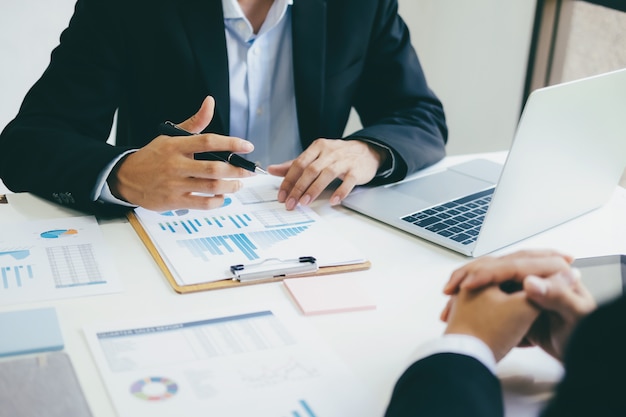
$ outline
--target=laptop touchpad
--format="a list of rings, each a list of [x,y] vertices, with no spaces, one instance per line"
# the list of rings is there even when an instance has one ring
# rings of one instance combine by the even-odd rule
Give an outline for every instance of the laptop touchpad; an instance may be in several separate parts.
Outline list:
[[[482,180],[456,171],[447,170],[393,185],[389,188],[396,192],[398,192],[430,202],[432,204],[437,204],[474,193],[494,185],[492,182]]]

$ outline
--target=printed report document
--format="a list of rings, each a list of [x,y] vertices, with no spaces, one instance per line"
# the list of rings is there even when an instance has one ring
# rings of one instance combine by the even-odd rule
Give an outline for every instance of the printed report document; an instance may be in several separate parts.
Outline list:
[[[367,415],[374,406],[365,386],[345,364],[315,333],[304,319],[292,313],[255,308],[254,310],[222,312],[218,315],[210,315],[161,319],[153,318],[117,324],[105,324],[89,326],[85,330],[86,337],[109,394],[120,417],[152,416],[159,417],[184,416],[188,417],[233,416],[277,417],[281,416],[328,417]]]
[[[299,206],[291,211],[287,211],[282,203],[277,202],[278,184],[279,178],[259,176],[244,180],[245,187],[237,193],[227,195],[221,208],[203,211],[186,209],[158,212],[137,208],[134,213],[175,280],[178,285],[192,285],[233,278],[231,266],[242,265],[246,268],[256,268],[265,262],[274,261],[278,272],[281,264],[287,265],[302,257],[314,257],[319,267],[361,264],[367,261],[353,246],[330,228],[316,212],[308,207]]]

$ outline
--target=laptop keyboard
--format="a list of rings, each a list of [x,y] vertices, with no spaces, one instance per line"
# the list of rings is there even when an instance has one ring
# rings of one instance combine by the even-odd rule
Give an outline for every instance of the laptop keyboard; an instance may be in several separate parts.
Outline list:
[[[409,222],[432,232],[451,239],[464,245],[467,245],[476,241],[495,188],[491,188],[459,199],[423,210],[402,218],[402,220]]]

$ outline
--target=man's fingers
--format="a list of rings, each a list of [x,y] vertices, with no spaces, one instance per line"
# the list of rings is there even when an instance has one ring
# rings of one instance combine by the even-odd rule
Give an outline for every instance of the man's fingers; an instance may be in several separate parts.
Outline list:
[[[343,179],[341,184],[335,191],[331,197],[329,201],[331,205],[335,205],[339,204],[342,200],[348,196],[348,195],[354,188],[357,184],[356,178],[352,175],[346,175]]]
[[[528,275],[547,276],[563,270],[568,270],[573,257],[550,250],[537,250],[535,251],[522,251],[499,258],[485,257],[480,258],[454,271],[444,287],[444,294],[453,294],[461,288],[474,289],[493,284],[497,284],[512,280],[520,282]]]
[[[229,151],[235,153],[249,153],[255,149],[252,143],[236,137],[225,136],[209,133],[207,134],[201,134],[190,136],[168,138],[171,142],[172,152],[178,152],[187,155],[198,153],[217,151]]]
[[[453,302],[455,296],[451,296],[448,300],[445,306],[440,315],[440,320],[444,322],[447,322],[449,317]]]
[[[280,164],[276,164],[270,165],[267,168],[267,172],[271,175],[281,177],[285,177],[285,176],[288,172],[293,162],[293,160],[289,160]]]
[[[287,210],[292,210],[298,203],[303,193],[307,189],[309,184],[318,176],[313,174],[310,165],[320,157],[319,147],[314,143],[295,159],[291,162],[282,182],[279,189],[279,201],[285,202]]]
[[[187,178],[183,186],[181,187],[185,192],[212,195],[232,194],[240,190],[243,186],[242,182],[237,180],[208,179],[194,178]]]
[[[309,165],[293,188],[290,196],[297,200],[300,204],[306,206],[318,197],[330,183],[340,176],[341,169],[348,169],[341,167],[341,162],[336,162],[328,164],[321,158]],[[291,209],[288,205],[286,209]]]
[[[461,284],[461,288],[474,289],[493,283],[500,283],[511,280],[517,281],[521,281],[530,274],[540,276],[544,276],[562,270],[569,268],[569,264],[560,256],[551,255],[538,257],[533,256],[522,258],[500,258],[495,260],[491,270],[481,269],[473,272],[470,279],[465,279]]]
[[[207,96],[204,100],[198,112],[183,122],[178,124],[179,127],[189,132],[195,133],[199,133],[209,125],[213,117],[214,113],[215,105],[215,99],[211,96]]]
[[[527,295],[528,299],[543,309],[555,312],[567,320],[574,319],[586,314],[595,308],[595,302],[592,296],[582,285],[580,281],[580,273],[575,269],[570,271],[559,273],[547,278],[541,278],[534,276],[528,276],[524,282],[524,289]]]
[[[286,171],[287,165],[275,166],[269,172],[285,175],[279,191],[279,201],[284,202],[287,209],[291,210],[298,204],[307,205],[314,200],[336,179],[341,179],[342,183],[331,197],[331,204],[338,204],[355,186],[369,182],[375,175],[380,163],[380,156],[370,145],[359,141],[347,141],[319,138],[297,158],[290,162]]]

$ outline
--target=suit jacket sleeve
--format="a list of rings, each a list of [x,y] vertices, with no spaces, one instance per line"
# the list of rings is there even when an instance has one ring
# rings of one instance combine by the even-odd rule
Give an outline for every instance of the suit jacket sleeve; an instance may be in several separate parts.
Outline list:
[[[448,133],[442,104],[427,83],[425,75],[416,53],[411,43],[409,31],[404,22],[397,13],[397,1],[393,0],[378,1],[376,17],[369,32],[370,41],[358,87],[355,92],[353,105],[361,119],[363,129],[353,133],[350,137],[362,137],[389,147],[392,151],[397,165],[391,176],[383,182],[390,182],[401,180],[407,175],[432,164],[444,157]]]
[[[111,8],[100,7],[104,2],[88,2],[78,1],[69,27],[62,33],[60,46],[53,51],[50,63],[43,76],[31,89],[25,98],[17,118],[7,126],[0,137],[0,176],[8,187],[14,191],[28,191],[62,204],[89,211],[96,211],[100,207],[91,201],[91,195],[98,175],[103,168],[126,148],[116,148],[106,143],[122,89],[122,83],[120,78],[123,49],[123,42],[118,18],[111,14]]]
[[[398,381],[394,389],[385,417],[438,417],[442,416],[451,417],[500,417],[504,415],[501,389],[499,380],[480,361],[468,356],[451,353],[441,353],[430,356],[418,361],[408,368]]]

